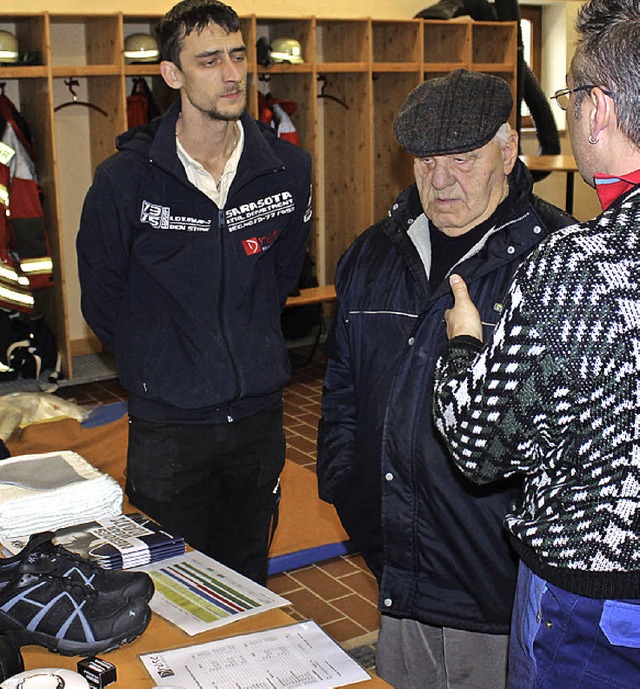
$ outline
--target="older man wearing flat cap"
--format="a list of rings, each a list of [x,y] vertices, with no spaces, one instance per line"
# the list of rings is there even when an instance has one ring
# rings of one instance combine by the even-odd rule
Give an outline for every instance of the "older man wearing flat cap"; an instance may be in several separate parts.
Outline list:
[[[509,86],[499,77],[461,70],[423,83],[411,92],[394,120],[394,137],[414,158],[415,183],[401,192],[386,217],[362,233],[341,259],[336,274],[338,309],[326,346],[328,357],[318,441],[318,477],[321,498],[335,505],[345,528],[378,580],[381,627],[377,645],[377,672],[397,689],[498,689],[505,686],[508,634],[517,563],[501,524],[521,488],[513,481],[479,487],[466,480],[454,466],[433,425],[431,411],[434,364],[446,340],[444,312],[454,304],[446,276],[453,270],[463,277],[488,329],[497,321],[510,279],[525,256],[549,233],[574,221],[571,217],[533,195],[531,175],[518,159],[518,136],[507,123],[514,103]]]

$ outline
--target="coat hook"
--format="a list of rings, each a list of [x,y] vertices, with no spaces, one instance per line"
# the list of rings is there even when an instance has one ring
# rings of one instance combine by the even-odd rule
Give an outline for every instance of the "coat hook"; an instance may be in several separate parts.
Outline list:
[[[72,96],[72,100],[67,101],[55,107],[53,112],[56,112],[63,108],[71,106],[83,106],[94,110],[106,117],[108,117],[108,113],[96,104],[86,101],[79,100],[75,90],[79,83],[78,79],[72,78],[64,79],[64,82],[67,86]]]
[[[342,99],[336,96],[331,94],[325,93],[326,83],[327,79],[325,75],[319,74],[318,73],[317,80],[322,83],[320,91],[317,95],[318,98],[328,99],[338,103],[340,105],[347,110],[349,109],[349,105]]]

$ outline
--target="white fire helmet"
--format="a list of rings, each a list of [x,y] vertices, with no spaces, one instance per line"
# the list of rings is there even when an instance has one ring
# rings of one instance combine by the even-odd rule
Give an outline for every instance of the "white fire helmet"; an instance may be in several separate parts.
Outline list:
[[[303,63],[301,44],[298,40],[290,38],[276,38],[271,41],[271,47],[270,58],[275,63],[284,63],[299,64]]]
[[[8,31],[0,30],[0,63],[17,63],[19,59],[18,41],[14,35]]]
[[[160,55],[158,45],[156,40],[153,36],[143,33],[135,33],[126,37],[124,45],[124,54],[125,62],[130,63],[155,63],[159,61]]]

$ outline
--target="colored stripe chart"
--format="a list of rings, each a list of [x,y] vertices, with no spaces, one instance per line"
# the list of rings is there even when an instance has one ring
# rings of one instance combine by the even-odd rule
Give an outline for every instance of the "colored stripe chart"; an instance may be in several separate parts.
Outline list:
[[[197,551],[191,551],[186,554],[140,568],[149,574],[153,580],[156,590],[150,605],[155,612],[178,626],[190,636],[269,609],[289,605],[287,600]]]

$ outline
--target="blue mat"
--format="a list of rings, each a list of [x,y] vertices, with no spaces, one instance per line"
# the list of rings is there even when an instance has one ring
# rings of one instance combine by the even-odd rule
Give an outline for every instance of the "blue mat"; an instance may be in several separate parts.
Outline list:
[[[120,418],[126,414],[128,410],[128,406],[126,402],[117,402],[113,403],[101,405],[93,409],[85,420],[82,422],[82,426],[88,428],[94,428],[114,421]]]
[[[270,558],[269,563],[268,572],[269,576],[276,574],[311,565],[315,563],[342,556],[354,552],[350,542],[341,542],[316,547],[298,551]]]

